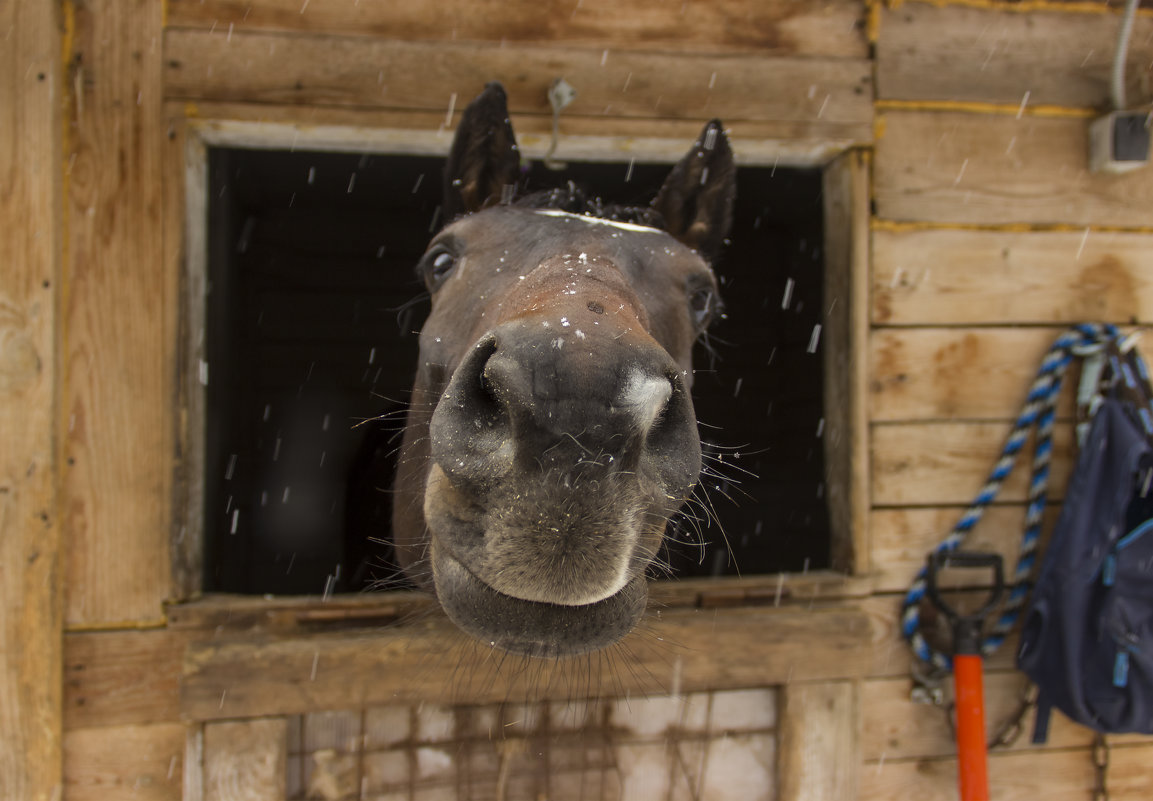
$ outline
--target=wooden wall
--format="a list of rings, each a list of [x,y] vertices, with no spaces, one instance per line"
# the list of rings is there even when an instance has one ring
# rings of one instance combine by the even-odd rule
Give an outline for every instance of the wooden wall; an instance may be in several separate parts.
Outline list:
[[[907,656],[895,633],[897,599],[913,570],[975,491],[997,452],[1039,356],[1066,323],[1084,318],[1148,326],[1153,309],[1153,170],[1107,178],[1086,172],[1086,123],[1105,98],[1117,13],[1104,2],[753,2],[421,0],[400,4],[329,0],[65,0],[0,5],[0,27],[10,45],[0,50],[0,326],[0,660],[0,751],[0,797],[69,799],[180,798],[186,733],[178,687],[184,654],[197,629],[177,624],[166,603],[185,597],[169,566],[171,544],[184,534],[174,522],[186,402],[178,381],[187,125],[206,119],[437,130],[486,79],[504,80],[527,145],[541,149],[550,124],[544,87],[562,73],[582,92],[563,120],[568,136],[691,140],[705,117],[725,118],[738,150],[805,161],[860,147],[871,167],[872,200],[865,347],[869,502],[857,565],[868,567],[839,603],[848,626],[866,612],[872,628],[858,685],[837,688],[838,708],[860,710],[862,730],[843,740],[862,755],[861,799],[954,798],[952,743],[938,714],[907,702]],[[1088,732],[1060,721],[1047,748],[1016,745],[990,761],[997,798],[1083,799],[1092,785]],[[1113,799],[1151,797],[1153,746],[1139,738],[1116,738],[1110,776]],[[1023,515],[1020,478],[976,535],[978,542],[1006,548]],[[1153,54],[1153,17],[1141,12],[1130,55],[1131,94],[1144,102]],[[1006,647],[988,676],[991,719],[1007,713],[1019,682]],[[789,689],[786,714],[808,738],[798,712],[823,690]],[[1069,470],[1069,435],[1063,427],[1057,438],[1056,482]]]
[[[1117,178],[1087,172],[1087,123],[1108,98],[1108,77],[1119,16],[1101,4],[904,3],[877,9],[875,60],[877,83],[868,375],[872,490],[870,531],[875,583],[872,601],[891,633],[897,599],[929,548],[946,534],[989,472],[1045,348],[1071,322],[1098,321],[1143,326],[1153,323],[1153,204],[1153,172],[1145,170]],[[882,638],[877,667],[863,687],[865,765],[861,778],[863,799],[955,798],[953,745],[940,715],[908,701],[907,656]],[[1090,733],[1062,719],[1045,748],[1030,747],[1027,738],[989,758],[994,798],[1089,799],[1094,775],[1088,750]],[[1142,798],[1153,792],[1148,738],[1113,738],[1110,797]],[[974,544],[997,548],[1011,560],[1024,518],[1025,475],[1017,475],[1003,490],[1000,503],[975,532]],[[1012,713],[1022,681],[1012,666],[1012,643],[993,658],[986,682],[990,728]],[[1137,23],[1127,67],[1132,102],[1147,102],[1153,20],[1143,11]],[[1066,423],[1055,431],[1054,482],[1058,498],[1071,464],[1070,426]],[[1068,400],[1058,412],[1068,421]]]

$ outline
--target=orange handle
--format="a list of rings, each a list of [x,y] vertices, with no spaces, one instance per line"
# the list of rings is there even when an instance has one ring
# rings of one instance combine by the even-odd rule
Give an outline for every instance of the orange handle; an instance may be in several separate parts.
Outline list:
[[[982,659],[979,655],[954,655],[953,660],[955,688],[955,707],[959,770],[959,785],[961,801],[988,801],[987,757],[986,751],[983,689]]]

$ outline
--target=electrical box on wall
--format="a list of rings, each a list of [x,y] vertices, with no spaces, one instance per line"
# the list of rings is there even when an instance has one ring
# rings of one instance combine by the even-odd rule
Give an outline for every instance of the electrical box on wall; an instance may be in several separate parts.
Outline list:
[[[1090,125],[1090,168],[1093,172],[1124,173],[1146,166],[1150,158],[1150,114],[1143,111],[1115,111],[1096,119]]]

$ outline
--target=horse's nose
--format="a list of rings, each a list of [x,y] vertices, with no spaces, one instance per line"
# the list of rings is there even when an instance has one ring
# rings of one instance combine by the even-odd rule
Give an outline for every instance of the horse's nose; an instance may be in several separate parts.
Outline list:
[[[515,469],[547,473],[557,468],[564,474],[593,476],[606,471],[637,470],[642,461],[651,460],[645,469],[659,475],[662,486],[684,488],[694,483],[699,467],[699,448],[691,400],[680,368],[660,346],[648,338],[602,336],[566,339],[521,322],[504,324],[480,339],[458,366],[433,416],[430,428],[432,455],[454,484],[483,492]]]

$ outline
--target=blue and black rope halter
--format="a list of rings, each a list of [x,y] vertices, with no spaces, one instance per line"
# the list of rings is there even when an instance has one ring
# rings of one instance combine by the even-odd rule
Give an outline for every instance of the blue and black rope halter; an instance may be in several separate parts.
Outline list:
[[[1011,473],[1032,429],[1036,426],[1037,434],[1024,533],[1008,597],[1000,616],[982,641],[981,650],[986,657],[998,648],[1016,623],[1031,589],[1043,513],[1046,505],[1056,401],[1068,366],[1076,358],[1092,354],[1120,336],[1116,326],[1105,324],[1080,324],[1059,336],[1045,355],[1021,412],[992,471],[975,499],[962,515],[948,536],[936,547],[935,552],[949,552],[959,549]],[[952,672],[950,656],[933,648],[920,632],[920,602],[926,591],[926,569],[922,567],[904,598],[901,610],[901,632],[918,660],[934,673]]]

